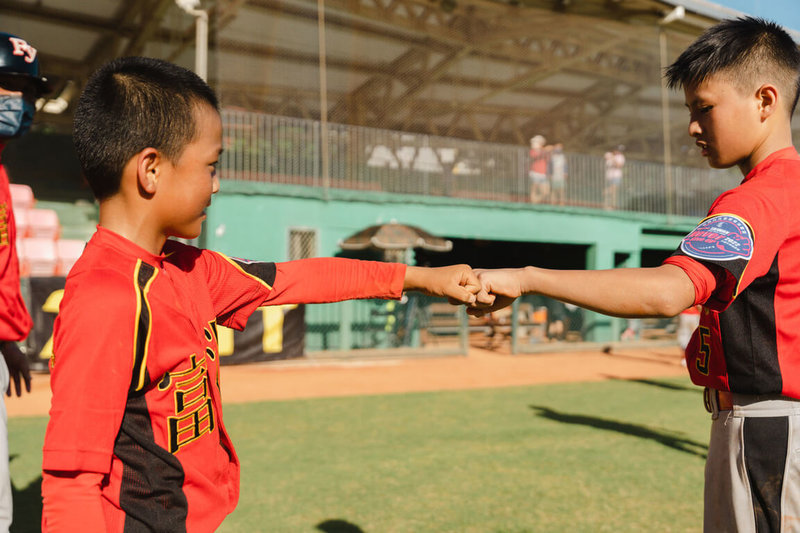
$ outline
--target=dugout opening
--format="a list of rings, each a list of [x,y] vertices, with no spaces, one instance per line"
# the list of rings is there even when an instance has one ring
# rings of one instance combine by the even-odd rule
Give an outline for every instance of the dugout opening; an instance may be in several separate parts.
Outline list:
[[[529,265],[546,268],[567,269],[581,269],[586,268],[588,245],[490,240],[454,238],[448,237],[453,244],[453,249],[447,253],[439,253],[422,250],[415,250],[416,265],[443,266],[458,263],[466,263],[475,268],[488,268],[521,267]]]

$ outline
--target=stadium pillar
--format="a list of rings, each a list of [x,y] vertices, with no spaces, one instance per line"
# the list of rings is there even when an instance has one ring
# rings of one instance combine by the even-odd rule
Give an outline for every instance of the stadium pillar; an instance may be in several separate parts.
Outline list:
[[[345,301],[338,304],[341,311],[339,327],[339,338],[340,342],[339,349],[343,351],[351,350],[353,347],[352,327],[354,315],[354,305],[356,304],[352,301]]]
[[[584,326],[584,336],[585,340],[595,342],[604,342],[617,340],[618,336],[614,338],[614,332],[619,330],[620,325],[613,322],[621,320],[588,310],[584,314],[585,319]],[[614,250],[605,243],[598,243],[589,247],[586,256],[586,269],[595,270],[609,269],[614,268],[614,259],[615,255]]]

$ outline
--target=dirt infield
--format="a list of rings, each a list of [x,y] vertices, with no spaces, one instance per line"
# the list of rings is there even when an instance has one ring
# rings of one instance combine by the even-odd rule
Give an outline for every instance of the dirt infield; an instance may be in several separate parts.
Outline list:
[[[223,398],[226,403],[242,403],[263,400],[281,400],[285,399],[500,387],[578,381],[599,381],[607,379],[629,379],[686,375],[679,347],[667,347],[614,350],[607,354],[599,351],[589,351],[520,355],[510,355],[506,349],[490,350],[471,348],[468,356],[346,361],[347,362],[300,360],[221,367],[221,381]],[[5,398],[8,416],[34,416],[47,414],[50,402],[49,374],[35,374],[33,381],[33,391],[21,397]]]

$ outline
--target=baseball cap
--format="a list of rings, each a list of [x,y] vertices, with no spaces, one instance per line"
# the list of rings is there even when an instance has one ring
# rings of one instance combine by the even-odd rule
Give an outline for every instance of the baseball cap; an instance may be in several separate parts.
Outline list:
[[[0,32],[0,85],[9,90],[22,91],[33,90],[37,96],[50,92],[51,88],[49,81],[44,77],[40,75],[39,68],[38,53],[36,49],[21,38],[5,32]]]

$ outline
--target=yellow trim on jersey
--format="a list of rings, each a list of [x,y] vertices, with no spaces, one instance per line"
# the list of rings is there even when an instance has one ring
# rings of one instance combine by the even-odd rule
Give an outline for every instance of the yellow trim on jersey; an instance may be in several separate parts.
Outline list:
[[[245,275],[259,282],[263,285],[269,290],[272,291],[273,287],[271,286],[263,280],[247,272],[235,261],[229,257],[224,254],[220,252],[213,251],[212,253],[216,253],[229,262],[237,269]]]
[[[143,303],[147,307],[148,313],[148,317],[147,334],[144,343],[144,349],[141,362],[139,368],[139,372],[137,384],[134,390],[138,391],[143,388],[148,354],[149,341],[152,330],[152,311],[146,298],[153,280],[158,276],[158,269],[153,266],[153,274],[142,289],[139,286],[139,274],[142,263],[142,259],[137,259],[136,265],[134,271],[134,282],[136,293],[136,308],[134,334],[132,371],[135,371],[137,350],[138,349],[139,325]]]

